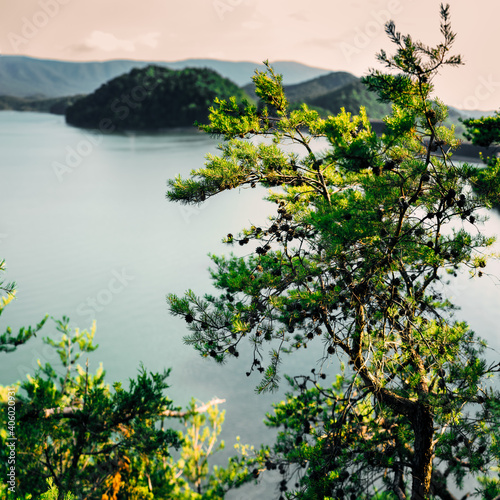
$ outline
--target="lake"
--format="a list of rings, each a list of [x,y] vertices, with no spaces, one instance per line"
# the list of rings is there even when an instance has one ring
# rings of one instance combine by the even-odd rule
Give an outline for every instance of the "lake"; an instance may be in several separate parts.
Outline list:
[[[208,253],[228,253],[221,240],[229,232],[236,234],[243,227],[262,224],[275,206],[262,201],[263,189],[244,189],[227,192],[198,207],[185,207],[165,200],[166,181],[179,173],[186,177],[192,169],[202,166],[206,153],[216,153],[217,141],[196,131],[176,131],[154,135],[102,135],[66,126],[63,116],[3,111],[0,115],[0,257],[6,259],[7,268],[6,279],[17,281],[17,300],[9,306],[2,317],[2,327],[36,324],[46,313],[56,317],[69,316],[74,327],[89,328],[94,318],[97,322],[96,342],[101,347],[89,356],[90,370],[94,371],[103,362],[109,383],[135,376],[142,362],[150,372],[172,367],[169,396],[179,405],[185,406],[192,396],[205,403],[213,397],[225,398],[226,420],[222,430],[229,456],[236,436],[241,436],[241,441],[255,444],[272,439],[272,433],[262,425],[264,414],[284,393],[256,395],[253,390],[258,382],[257,377],[245,377],[253,359],[248,351],[221,367],[201,357],[181,340],[187,332],[184,321],[169,316],[165,295],[171,292],[182,294],[189,287],[199,294],[210,290]],[[492,348],[500,351],[500,287],[496,280],[487,276],[473,281],[462,274],[448,290],[462,310],[456,316],[466,319],[480,336],[487,339]],[[36,369],[36,360],[54,362],[55,358],[38,337],[11,354],[0,353],[0,384],[9,385]],[[323,353],[319,343],[283,364],[283,373],[305,373]],[[260,489],[236,493],[233,498],[264,498],[265,483]],[[500,215],[492,212],[488,227],[490,233],[500,234]],[[498,260],[485,269],[500,277],[500,266]],[[42,330],[42,337],[56,332],[51,322]],[[499,355],[491,350],[489,356],[494,360]]]

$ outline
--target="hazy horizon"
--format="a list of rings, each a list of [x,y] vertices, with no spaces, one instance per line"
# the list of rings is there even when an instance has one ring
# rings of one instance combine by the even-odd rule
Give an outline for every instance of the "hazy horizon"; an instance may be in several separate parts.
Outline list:
[[[210,59],[259,63],[264,60],[296,62],[333,71],[346,71],[360,77],[371,68],[382,68],[375,58],[380,49],[393,50],[384,31],[384,24],[391,18],[399,31],[431,45],[439,43],[439,2],[432,0],[353,0],[347,2],[339,0],[311,0],[307,5],[298,0],[267,2],[263,0],[192,0],[183,3],[170,0],[144,0],[139,4],[131,0],[35,0],[13,3],[8,0],[0,0],[0,53],[74,62],[126,59],[130,60],[172,62],[188,59]],[[458,34],[453,52],[463,54],[465,67],[445,69],[435,83],[437,95],[450,105],[463,109],[498,109],[500,105],[500,69],[496,52],[500,44],[500,33],[496,26],[500,11],[500,3],[496,0],[482,0],[480,8],[457,0],[450,0],[452,29]]]
[[[173,63],[189,60],[211,60],[225,62],[245,63],[256,64],[263,64],[264,61],[236,59],[232,60],[228,59],[222,59],[206,57],[193,57],[169,60],[163,59],[142,59],[131,57],[110,58],[102,59],[77,60],[61,59],[50,57],[37,57],[26,54],[0,54],[11,57],[23,57],[41,60],[75,63],[96,63],[122,60],[142,62],[150,62]],[[271,64],[277,62],[299,64],[318,69],[323,69],[329,71],[347,71],[345,70],[336,70],[331,68],[312,65],[298,61],[281,59],[269,60]]]

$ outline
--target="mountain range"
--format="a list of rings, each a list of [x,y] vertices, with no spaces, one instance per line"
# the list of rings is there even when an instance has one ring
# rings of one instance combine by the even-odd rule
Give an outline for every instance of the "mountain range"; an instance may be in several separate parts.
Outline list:
[[[6,95],[24,98],[28,97],[49,98],[91,93],[104,83],[116,77],[129,72],[135,68],[143,68],[152,64],[176,70],[188,68],[208,68],[216,71],[222,76],[229,79],[240,86],[250,83],[252,75],[256,69],[264,70],[264,65],[251,62],[234,62],[209,59],[189,59],[173,62],[154,62],[127,60],[113,60],[101,62],[74,62],[39,59],[22,56],[13,56],[5,55],[0,57],[0,95]],[[278,73],[283,74],[285,83],[294,84],[328,74],[330,70],[312,67],[300,63],[283,61],[277,61],[271,64]]]
[[[237,62],[208,59],[189,59],[173,62],[153,62],[129,60],[113,60],[101,62],[75,62],[39,59],[23,56],[2,55],[0,59],[0,109],[29,110],[62,113],[79,98],[91,93],[116,77],[129,73],[133,69],[140,69],[152,64],[174,70],[189,68],[207,68],[215,71],[244,89],[248,95],[254,96],[251,78],[256,69],[265,70],[264,65],[251,62]],[[367,91],[356,75],[342,71],[333,71],[288,61],[276,61],[271,64],[276,72],[282,74],[286,94],[290,102],[296,106],[303,101],[323,115],[338,113],[341,107],[355,114],[361,105],[365,106],[369,117],[376,122],[389,112],[389,105],[378,102],[375,95]],[[463,130],[459,118],[492,114],[493,112],[462,111],[450,107],[450,122],[456,124],[458,134]]]

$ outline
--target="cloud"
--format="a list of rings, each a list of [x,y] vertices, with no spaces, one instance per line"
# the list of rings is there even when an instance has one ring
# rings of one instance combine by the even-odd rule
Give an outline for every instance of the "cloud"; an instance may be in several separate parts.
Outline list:
[[[87,47],[90,51],[95,49],[112,52],[118,50],[123,50],[131,52],[135,51],[135,43],[129,40],[120,40],[112,34],[96,30],[92,32],[88,38],[84,41],[83,45]]]
[[[136,43],[139,44],[145,45],[152,48],[156,48],[158,45],[161,34],[158,32],[152,32],[147,34],[146,34],[136,38]]]
[[[78,51],[91,51],[96,50],[108,52],[120,51],[133,52],[140,46],[146,46],[151,48],[155,48],[159,44],[160,32],[152,32],[127,40],[118,38],[114,35],[110,33],[106,33],[95,29],[84,41],[84,42],[76,47]]]
[[[302,22],[310,22],[310,17],[308,12],[304,10],[300,10],[295,12],[288,15],[288,18],[296,20]]]

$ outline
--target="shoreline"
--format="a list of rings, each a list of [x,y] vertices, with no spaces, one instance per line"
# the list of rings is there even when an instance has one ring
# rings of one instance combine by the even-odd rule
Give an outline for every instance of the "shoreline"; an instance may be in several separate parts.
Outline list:
[[[476,159],[478,163],[482,163],[480,156],[481,153],[485,158],[489,156],[495,156],[499,151],[498,147],[491,146],[487,148],[485,147],[477,146],[465,140],[455,151],[452,156],[459,161],[465,161],[473,159]]]
[[[480,156],[482,153],[485,157],[494,155],[500,152],[500,147],[485,147],[477,146],[468,141],[464,140],[458,148],[453,153],[453,159],[464,162],[474,160],[478,163],[482,163]],[[197,132],[202,133],[196,126],[189,127],[178,127],[166,129],[136,130],[121,130],[113,133],[127,135],[157,135],[159,134]],[[48,112],[50,111],[34,110],[0,109],[0,112],[29,113],[46,114],[54,116],[64,116],[63,114]],[[374,120],[371,124],[374,131],[378,134],[382,132],[382,122]],[[90,131],[99,129],[86,129],[65,123],[68,126]]]

